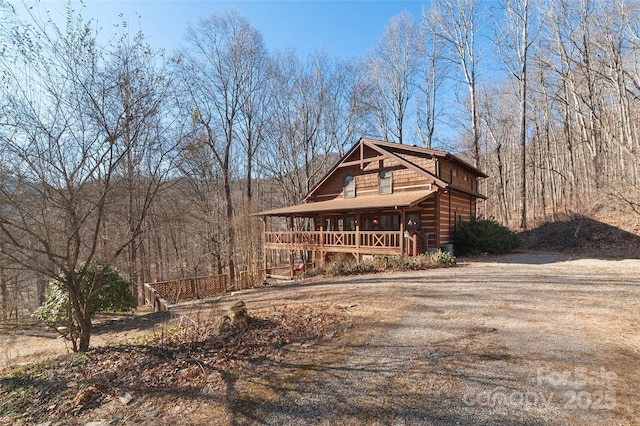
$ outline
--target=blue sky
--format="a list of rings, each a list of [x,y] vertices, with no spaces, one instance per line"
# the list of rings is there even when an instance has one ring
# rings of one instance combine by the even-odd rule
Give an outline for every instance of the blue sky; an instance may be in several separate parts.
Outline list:
[[[406,10],[419,19],[422,6],[427,2],[415,1],[293,1],[183,1],[149,0],[145,1],[87,0],[83,6],[74,0],[73,5],[87,19],[95,19],[106,33],[110,33],[113,25],[126,20],[132,33],[141,29],[153,47],[165,48],[168,54],[184,43],[184,36],[187,25],[192,24],[214,12],[221,13],[231,9],[238,9],[263,36],[270,51],[292,47],[302,55],[321,48],[332,54],[346,58],[364,56],[374,45],[390,18]],[[67,1],[57,0],[43,0],[40,5],[63,20]]]
[[[72,4],[76,12],[80,12],[85,20],[96,20],[104,38],[123,32],[112,27],[126,21],[130,33],[135,33],[140,29],[153,47],[164,48],[167,55],[171,55],[178,47],[186,45],[184,39],[188,25],[195,24],[202,18],[208,17],[212,12],[221,13],[234,9],[239,11],[262,35],[269,51],[293,48],[301,55],[305,55],[317,49],[323,49],[329,54],[346,59],[363,57],[374,47],[391,18],[406,9],[419,22],[423,6],[428,7],[430,0],[420,1],[394,1],[352,0],[348,1],[294,0],[269,1],[245,0],[238,1],[174,0],[85,0],[84,4],[74,0]],[[441,108],[445,113],[438,115],[434,145],[446,144],[457,135],[458,124],[450,116],[460,117],[459,104],[455,98],[456,82],[452,80],[447,87],[448,94],[441,101]],[[40,10],[40,19],[46,19],[46,14],[41,11],[47,10],[58,25],[63,26],[66,13],[67,0],[23,0],[30,4],[38,2],[33,11]],[[414,112],[406,118],[413,127]],[[15,0],[14,4],[24,1]],[[494,0],[487,1],[490,5]]]

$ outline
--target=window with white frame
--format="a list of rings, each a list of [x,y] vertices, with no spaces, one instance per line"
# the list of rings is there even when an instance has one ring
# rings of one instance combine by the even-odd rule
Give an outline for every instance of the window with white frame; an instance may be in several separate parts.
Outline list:
[[[355,184],[356,182],[354,177],[352,176],[348,176],[345,178],[344,185],[344,198],[354,198],[356,195],[356,188]]]
[[[392,182],[392,171],[384,170],[379,173],[378,178],[379,194],[391,194],[393,185]]]

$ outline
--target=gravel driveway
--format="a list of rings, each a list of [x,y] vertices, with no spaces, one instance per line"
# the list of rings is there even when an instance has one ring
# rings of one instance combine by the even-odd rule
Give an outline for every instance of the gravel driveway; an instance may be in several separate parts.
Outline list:
[[[358,425],[381,424],[486,424],[527,425],[640,424],[640,400],[636,393],[640,386],[640,260],[573,259],[560,254],[521,253],[498,257],[482,257],[464,261],[457,268],[401,273],[392,273],[298,282],[240,292],[210,303],[176,307],[175,314],[188,316],[210,311],[223,313],[237,299],[245,300],[248,310],[304,304],[321,306],[338,305],[347,315],[346,331],[317,342],[283,346],[291,355],[284,362],[266,358],[251,363],[253,370],[229,380],[220,397],[202,396],[168,405],[161,395],[156,398],[165,413],[147,424],[337,424]],[[163,326],[162,323],[116,335],[106,333],[97,337],[96,344],[116,342]],[[33,344],[36,338],[20,343],[14,338],[2,343],[8,358],[19,347]],[[142,405],[135,410],[158,412],[156,407]]]
[[[541,424],[639,424],[640,403],[635,391],[640,389],[640,345],[638,320],[640,260],[571,259],[566,256],[543,254],[514,254],[509,256],[476,259],[451,269],[345,278],[257,291],[240,295],[249,305],[325,302],[346,304],[354,318],[354,333],[340,345],[302,349],[310,352],[310,362],[293,365],[264,365],[281,373],[239,392],[230,407],[232,423],[297,424]]]

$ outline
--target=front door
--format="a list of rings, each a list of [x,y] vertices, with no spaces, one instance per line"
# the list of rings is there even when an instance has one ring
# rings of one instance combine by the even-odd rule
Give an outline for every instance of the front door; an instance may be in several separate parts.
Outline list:
[[[417,213],[407,213],[405,227],[407,238],[407,243],[406,247],[407,253],[410,256],[421,254],[425,249],[424,240],[420,225],[420,214],[416,212]]]

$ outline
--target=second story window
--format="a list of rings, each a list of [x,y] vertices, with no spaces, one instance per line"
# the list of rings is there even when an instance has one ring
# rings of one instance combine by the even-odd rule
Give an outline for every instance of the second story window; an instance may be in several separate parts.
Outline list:
[[[392,172],[385,170],[380,172],[378,176],[379,194],[392,194]]]
[[[355,179],[353,176],[348,176],[345,178],[344,185],[344,198],[353,198],[356,196]]]

